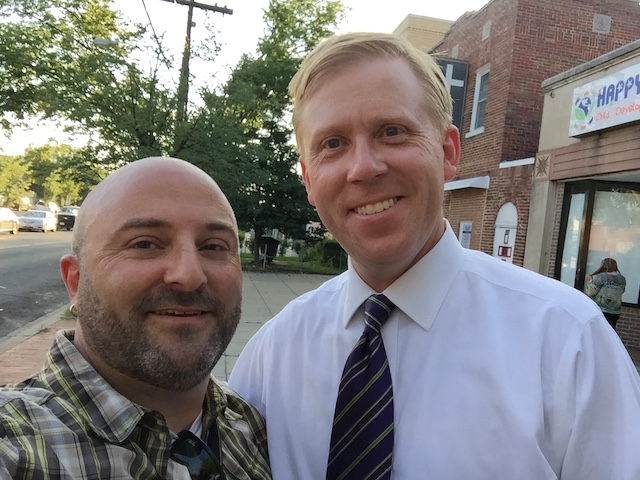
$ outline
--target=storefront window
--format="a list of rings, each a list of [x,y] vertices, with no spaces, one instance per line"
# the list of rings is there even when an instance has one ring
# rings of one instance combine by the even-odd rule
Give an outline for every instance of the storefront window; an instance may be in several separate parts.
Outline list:
[[[623,303],[638,305],[640,288],[640,200],[640,186],[590,181],[567,185],[561,235],[561,262],[556,267],[556,278],[569,285],[582,289],[584,285],[584,275],[597,269],[604,258],[609,257],[616,259],[620,272],[626,277],[627,285],[623,298]]]
[[[637,304],[640,284],[640,218],[640,191],[625,188],[602,190],[598,188],[595,193],[586,267],[586,272],[591,273],[597,269],[604,258],[610,257],[616,260],[619,269],[627,281],[627,287],[623,296],[623,302]]]
[[[571,286],[574,286],[576,275],[577,266],[583,215],[584,213],[585,197],[585,193],[573,193],[571,197],[564,244],[560,274],[560,281]]]

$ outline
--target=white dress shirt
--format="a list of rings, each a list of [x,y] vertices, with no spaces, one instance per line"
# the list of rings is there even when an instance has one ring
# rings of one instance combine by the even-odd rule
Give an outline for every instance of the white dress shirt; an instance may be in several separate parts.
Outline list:
[[[395,432],[392,478],[442,480],[640,480],[640,379],[620,339],[588,296],[559,282],[500,261],[480,252],[462,248],[448,224],[443,238],[426,256],[383,292],[398,307],[381,330],[393,380]],[[266,416],[272,472],[275,480],[324,480],[337,392],[345,361],[364,328],[362,303],[373,291],[350,266],[350,270],[291,302],[249,341],[234,368],[228,384]]]

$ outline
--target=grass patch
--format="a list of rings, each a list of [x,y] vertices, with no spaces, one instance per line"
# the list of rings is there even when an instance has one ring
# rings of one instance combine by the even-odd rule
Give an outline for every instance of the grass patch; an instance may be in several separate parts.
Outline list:
[[[61,313],[60,318],[63,320],[74,319],[77,317],[73,314],[72,314],[69,308],[67,308]]]
[[[241,255],[242,267],[244,271],[261,272],[298,273],[336,275],[341,273],[346,270],[346,261],[343,269],[333,267],[333,266],[324,264],[316,260],[312,261],[301,261],[299,257],[286,257],[278,256],[273,259],[271,263],[266,263],[263,268],[263,262],[255,263],[253,260],[253,254],[243,253]]]

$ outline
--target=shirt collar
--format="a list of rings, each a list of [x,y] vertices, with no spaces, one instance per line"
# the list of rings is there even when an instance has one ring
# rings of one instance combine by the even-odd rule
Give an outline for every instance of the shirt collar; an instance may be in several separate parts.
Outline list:
[[[464,249],[458,241],[448,221],[445,220],[445,232],[436,245],[414,265],[383,292],[390,300],[412,320],[426,330],[431,328],[447,293],[459,271],[464,259]],[[347,277],[347,292],[343,320],[345,328],[366,299],[372,294],[377,293],[360,278],[349,258]]]
[[[131,433],[140,420],[151,411],[132,402],[112,388],[84,357],[80,353],[73,344],[74,336],[74,331],[70,330],[57,333],[43,370],[40,375],[41,380],[59,395],[74,405],[81,416],[86,419],[89,427],[101,437],[113,443],[123,442]]]
[[[82,417],[86,419],[90,428],[101,437],[112,443],[120,443],[130,436],[136,425],[146,416],[152,416],[157,420],[162,419],[162,415],[132,402],[114,389],[106,381],[80,353],[73,343],[75,331],[69,330],[57,334],[43,370],[39,375],[42,381],[59,395],[74,405]],[[212,375],[203,406],[203,424],[207,429],[217,416],[227,416],[227,391],[215,382]]]

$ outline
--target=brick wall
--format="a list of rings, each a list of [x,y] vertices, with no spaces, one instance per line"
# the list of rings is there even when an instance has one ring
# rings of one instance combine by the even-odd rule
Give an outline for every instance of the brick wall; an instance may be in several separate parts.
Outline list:
[[[556,194],[556,201],[555,205],[556,207],[554,219],[554,224],[552,238],[552,243],[550,249],[548,268],[547,275],[552,278],[554,277],[556,261],[562,261],[557,258],[558,253],[559,238],[563,203],[565,184],[559,182]]]
[[[448,209],[447,217],[456,235],[459,235],[460,221],[472,221],[472,232],[470,242],[470,248],[482,251],[480,241],[483,237],[482,232],[487,190],[471,188],[447,192],[445,195],[445,209]]]
[[[510,202],[515,205],[518,216],[518,222],[513,263],[522,267],[524,259],[527,226],[531,194],[531,184],[534,171],[532,165],[524,165],[515,167],[499,169],[496,176],[493,180],[494,184],[487,196],[487,208],[485,214],[487,224],[493,220],[494,225],[499,210],[505,203]],[[486,248],[493,248],[493,237],[496,229],[492,228],[491,235],[485,235]],[[523,218],[527,220],[523,222]]]
[[[616,325],[616,330],[624,344],[629,349],[640,349],[640,309],[635,308],[623,307],[621,316]]]
[[[468,12],[453,24],[440,44],[433,47],[432,52],[447,56],[456,45],[459,59],[470,63],[461,137],[461,161],[456,179],[488,175],[492,178],[490,188],[473,207],[473,218],[463,218],[469,197],[479,197],[478,192],[467,194],[459,191],[445,195],[445,214],[457,231],[460,219],[473,221],[472,245],[479,245],[481,250],[492,254],[496,216],[499,208],[507,202],[513,202],[518,212],[518,225],[514,263],[522,266],[530,199],[532,173],[529,168],[499,169],[500,162],[534,157],[537,151],[543,102],[542,81],[552,76],[632,41],[640,37],[640,4],[630,0],[493,0],[478,12]],[[472,115],[476,70],[490,63],[490,79],[483,133],[467,138]],[[611,28],[609,34],[593,33],[594,14],[611,16]],[[489,37],[483,41],[482,35],[490,21]],[[481,206],[483,210],[481,215],[477,210]],[[550,275],[554,273],[550,262]]]
[[[618,47],[640,38],[640,4],[627,0],[519,0],[515,28],[510,87],[505,122],[505,141],[503,145],[503,159],[534,156],[537,150],[543,102],[543,93],[540,85],[545,79],[604,54]],[[595,14],[611,16],[611,28],[608,34],[592,32]]]

